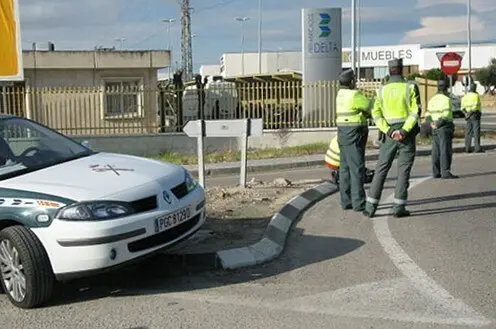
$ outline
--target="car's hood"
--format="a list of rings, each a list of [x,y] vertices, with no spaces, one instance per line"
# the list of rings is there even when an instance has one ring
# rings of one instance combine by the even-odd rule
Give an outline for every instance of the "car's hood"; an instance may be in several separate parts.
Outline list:
[[[64,163],[0,182],[1,187],[10,188],[60,196],[77,201],[98,199],[115,196],[126,195],[131,196],[141,194],[139,189],[153,190],[151,182],[156,182],[163,186],[172,187],[184,181],[184,170],[179,166],[149,159],[119,154],[98,153],[93,155]]]

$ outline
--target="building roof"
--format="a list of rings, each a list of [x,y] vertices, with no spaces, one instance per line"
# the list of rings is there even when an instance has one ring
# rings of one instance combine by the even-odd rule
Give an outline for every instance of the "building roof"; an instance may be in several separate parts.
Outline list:
[[[302,79],[302,74],[299,72],[276,72],[278,73],[266,74],[262,74],[246,75],[231,77],[224,78],[225,81],[229,81],[243,83],[258,83],[280,81],[284,82],[301,81]]]

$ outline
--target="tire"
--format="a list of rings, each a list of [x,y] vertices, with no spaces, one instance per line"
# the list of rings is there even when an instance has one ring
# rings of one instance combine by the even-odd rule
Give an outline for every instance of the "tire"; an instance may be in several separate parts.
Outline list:
[[[38,307],[45,302],[51,297],[55,281],[52,268],[47,254],[43,246],[35,234],[28,228],[21,226],[12,226],[0,231],[0,283],[5,293],[12,304],[20,308],[27,309]],[[19,272],[24,274],[25,282],[25,290],[24,294],[18,294],[17,299],[13,292],[9,290],[5,280],[7,265],[5,262],[5,250],[10,248],[11,254],[15,254],[14,249],[18,252],[19,262],[23,266]]]

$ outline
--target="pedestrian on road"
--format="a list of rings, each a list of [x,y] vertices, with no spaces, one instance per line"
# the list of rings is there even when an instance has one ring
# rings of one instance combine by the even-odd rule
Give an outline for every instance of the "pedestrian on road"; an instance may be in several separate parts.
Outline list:
[[[338,141],[340,152],[339,186],[341,199],[341,207],[345,210],[353,209],[358,212],[362,212],[365,208],[366,196],[364,188],[364,180],[366,172],[365,163],[365,152],[368,135],[368,120],[371,116],[370,111],[370,100],[360,91],[356,89],[354,70],[346,70],[339,77],[339,82],[341,87],[337,95],[336,102],[337,117],[336,122],[338,129]]]
[[[381,144],[378,161],[376,167],[374,178],[370,187],[365,210],[363,214],[368,217],[373,217],[377,209],[387,175],[397,154],[398,154],[398,175],[394,197],[393,217],[403,217],[411,215],[406,209],[410,176],[416,153],[416,136],[420,130],[418,125],[419,113],[420,96],[414,82],[407,82],[402,76],[403,66],[403,59],[393,59],[388,62],[390,77],[388,82],[379,88],[372,112],[372,115],[377,127],[386,134],[386,141]]]
[[[431,155],[433,178],[452,179],[458,178],[458,176],[451,174],[451,168],[453,151],[452,150],[452,143],[454,132],[454,128],[452,108],[452,101],[448,93],[448,84],[446,80],[442,79],[437,82],[438,93],[429,100],[426,116],[426,121],[430,123],[433,138]]]
[[[476,153],[484,153],[480,145],[481,119],[481,102],[480,95],[476,91],[476,84],[472,83],[467,94],[463,96],[461,103],[461,107],[467,121],[465,133],[465,153],[471,153],[472,138],[474,138],[474,148]]]

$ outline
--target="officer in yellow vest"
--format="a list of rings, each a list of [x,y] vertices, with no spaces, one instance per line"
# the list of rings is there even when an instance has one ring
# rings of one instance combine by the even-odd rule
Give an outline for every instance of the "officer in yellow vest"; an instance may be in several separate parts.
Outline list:
[[[454,132],[454,128],[452,108],[452,101],[448,94],[448,85],[447,81],[443,79],[438,81],[438,93],[429,100],[426,115],[426,121],[430,123],[432,130],[433,139],[431,156],[432,160],[432,169],[434,178],[452,179],[459,178],[451,173],[452,155],[452,143]]]
[[[337,115],[336,124],[338,128],[338,141],[340,152],[340,157],[339,184],[341,200],[341,207],[346,210],[351,209],[362,212],[365,208],[365,199],[364,180],[366,172],[365,163],[365,152],[368,133],[368,118],[370,118],[370,100],[360,91],[355,88],[355,76],[353,70],[345,70],[339,77],[339,82],[341,87],[336,98],[336,111]]]
[[[339,186],[339,179],[340,157],[340,151],[338,142],[338,138],[336,135],[331,141],[325,156],[325,161],[326,165],[331,171],[331,182]],[[371,183],[374,175],[374,170],[366,168],[366,174],[364,179],[365,183]]]
[[[340,157],[340,152],[337,134],[331,141],[325,156],[325,162],[327,166],[331,171],[331,181],[337,185],[339,180]]]
[[[462,98],[461,105],[462,110],[464,113],[467,121],[465,133],[465,151],[469,153],[471,152],[472,136],[474,139],[475,153],[481,153],[485,152],[481,148],[480,143],[481,121],[481,100],[479,95],[476,91],[476,84],[472,83],[470,86],[469,92]]]
[[[378,128],[386,134],[386,141],[381,144],[379,155],[374,177],[370,187],[365,210],[363,214],[368,217],[373,217],[377,209],[387,175],[397,154],[398,154],[398,175],[394,197],[393,216],[398,217],[410,216],[410,212],[406,210],[410,175],[416,152],[416,136],[420,131],[418,126],[419,112],[419,96],[413,82],[406,82],[402,75],[403,67],[403,59],[394,59],[388,62],[390,77],[387,83],[379,88],[372,112],[372,116]]]

